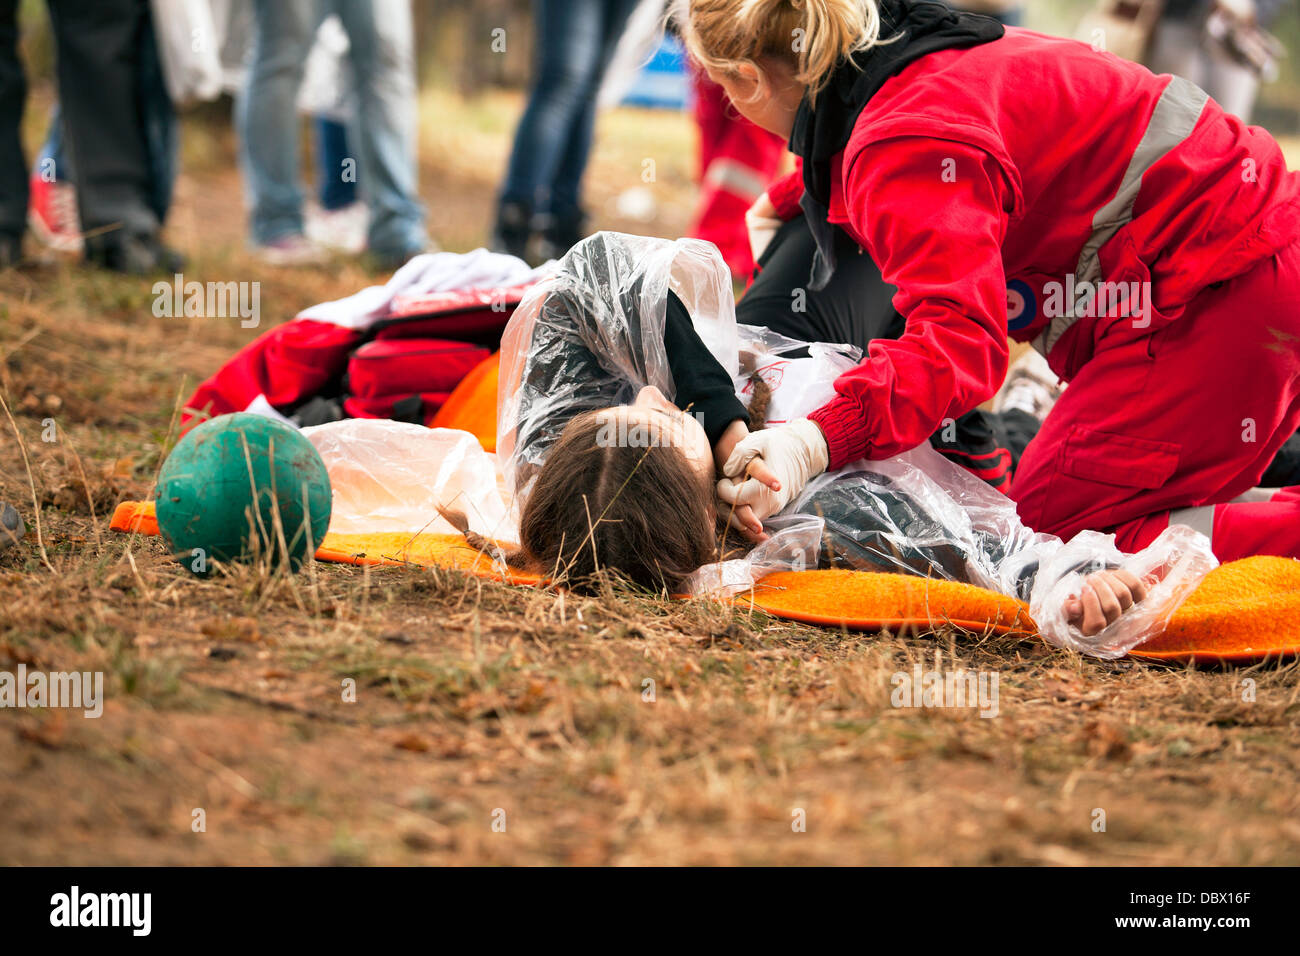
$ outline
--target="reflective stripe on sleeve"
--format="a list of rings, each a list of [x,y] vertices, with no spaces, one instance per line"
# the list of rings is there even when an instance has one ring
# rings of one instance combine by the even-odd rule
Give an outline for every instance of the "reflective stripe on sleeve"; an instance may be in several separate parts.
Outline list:
[[[715,189],[726,191],[748,201],[752,201],[765,191],[767,184],[759,173],[751,168],[733,160],[725,159],[715,159],[708,167],[704,177],[704,184]]]
[[[1094,214],[1091,235],[1081,250],[1075,269],[1076,282],[1090,282],[1094,286],[1101,279],[1100,248],[1132,220],[1134,205],[1145,174],[1151,167],[1190,136],[1208,100],[1207,94],[1188,80],[1174,76],[1159,97],[1145,131],[1130,160],[1115,195]],[[1070,303],[1062,315],[1053,317],[1049,325],[1033,342],[1034,348],[1046,357],[1078,317],[1075,303]],[[1086,298],[1081,304],[1086,311]]]

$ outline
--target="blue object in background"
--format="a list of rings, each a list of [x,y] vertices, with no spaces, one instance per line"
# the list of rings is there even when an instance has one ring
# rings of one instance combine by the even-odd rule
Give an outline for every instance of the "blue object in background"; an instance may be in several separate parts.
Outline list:
[[[690,99],[690,84],[686,54],[680,40],[675,36],[664,33],[650,61],[641,69],[631,87],[621,102],[626,105],[677,110],[685,109]]]

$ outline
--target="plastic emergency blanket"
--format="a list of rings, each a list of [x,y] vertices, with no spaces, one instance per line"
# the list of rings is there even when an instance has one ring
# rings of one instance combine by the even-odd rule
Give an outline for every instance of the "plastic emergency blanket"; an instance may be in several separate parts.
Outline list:
[[[738,374],[738,342],[731,278],[710,243],[688,239],[673,241],[601,232],[581,242],[562,258],[555,272],[532,287],[520,303],[502,335],[497,449],[508,488],[521,493],[567,421],[588,410],[630,403],[639,389],[652,384],[671,400],[676,393],[663,343],[668,292],[671,288],[685,306],[703,343],[733,377]]]
[[[1068,542],[1029,530],[1019,520],[1013,502],[925,446],[886,461],[862,461],[814,480],[771,525],[774,535],[744,558],[702,568],[691,581],[694,593],[750,589],[758,578],[773,571],[814,568],[824,559],[857,570],[901,572],[977,585],[1027,602],[1042,635],[1053,643],[1098,656],[1116,658],[1159,632],[1182,601],[1217,562],[1204,535],[1175,525],[1137,556],[1121,554],[1112,537],[1088,532]],[[684,303],[703,342],[736,382],[743,399],[750,372],[757,371],[773,389],[768,421],[781,421],[809,413],[833,395],[833,380],[861,357],[849,346],[802,343],[736,324],[729,272],[714,248],[694,240],[671,241],[602,232],[572,248],[554,273],[528,291],[503,334],[497,444],[506,488],[520,501],[528,494],[530,479],[567,421],[582,411],[631,402],[639,388],[652,384],[670,398],[675,393],[663,344],[668,289]],[[1079,594],[1086,574],[1119,566],[1151,583],[1149,597],[1100,633],[1089,638],[1067,622],[1062,609],[1067,598]]]

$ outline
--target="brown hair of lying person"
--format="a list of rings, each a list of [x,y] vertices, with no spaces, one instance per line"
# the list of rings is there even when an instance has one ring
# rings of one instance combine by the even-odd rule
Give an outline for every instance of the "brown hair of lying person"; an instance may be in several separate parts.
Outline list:
[[[727,545],[727,516],[716,513],[712,480],[704,481],[692,470],[679,449],[672,446],[630,447],[600,442],[606,424],[599,409],[580,414],[568,423],[538,472],[520,522],[521,547],[513,550],[471,531],[462,513],[438,509],[464,536],[470,546],[514,568],[552,574],[578,591],[593,590],[602,571],[614,571],[633,584],[655,591],[681,592],[689,575],[705,563],[736,555]],[[760,427],[770,405],[771,389],[760,376],[751,375],[752,395],[748,413],[755,427]]]
[[[715,558],[713,486],[691,467],[680,449],[670,444],[638,447],[600,441],[607,427],[602,409],[577,415],[566,426],[537,475],[521,517],[520,540],[532,566],[554,574],[577,591],[592,590],[602,570],[617,572],[633,584],[655,591],[680,592],[689,574]]]

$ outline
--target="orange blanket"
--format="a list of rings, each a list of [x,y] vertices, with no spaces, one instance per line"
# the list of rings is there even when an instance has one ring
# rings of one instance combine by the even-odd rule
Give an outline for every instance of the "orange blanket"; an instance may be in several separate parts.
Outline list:
[[[970,585],[903,575],[831,570],[771,574],[737,600],[783,618],[821,625],[870,631],[908,626],[924,628],[952,625],[977,634],[993,633],[1035,636],[1036,628],[1025,603]],[[1253,557],[1222,566],[1211,573],[1172,618],[1164,634],[1131,652],[1130,656],[1154,660],[1247,662],[1300,653],[1300,562],[1285,558]],[[451,567],[520,584],[538,584],[539,576],[497,567],[455,535],[403,534],[338,535],[328,533],[316,555],[318,560],[356,564],[408,564]],[[111,523],[114,530],[147,534],[159,533],[152,502],[127,502],[118,506]]]

